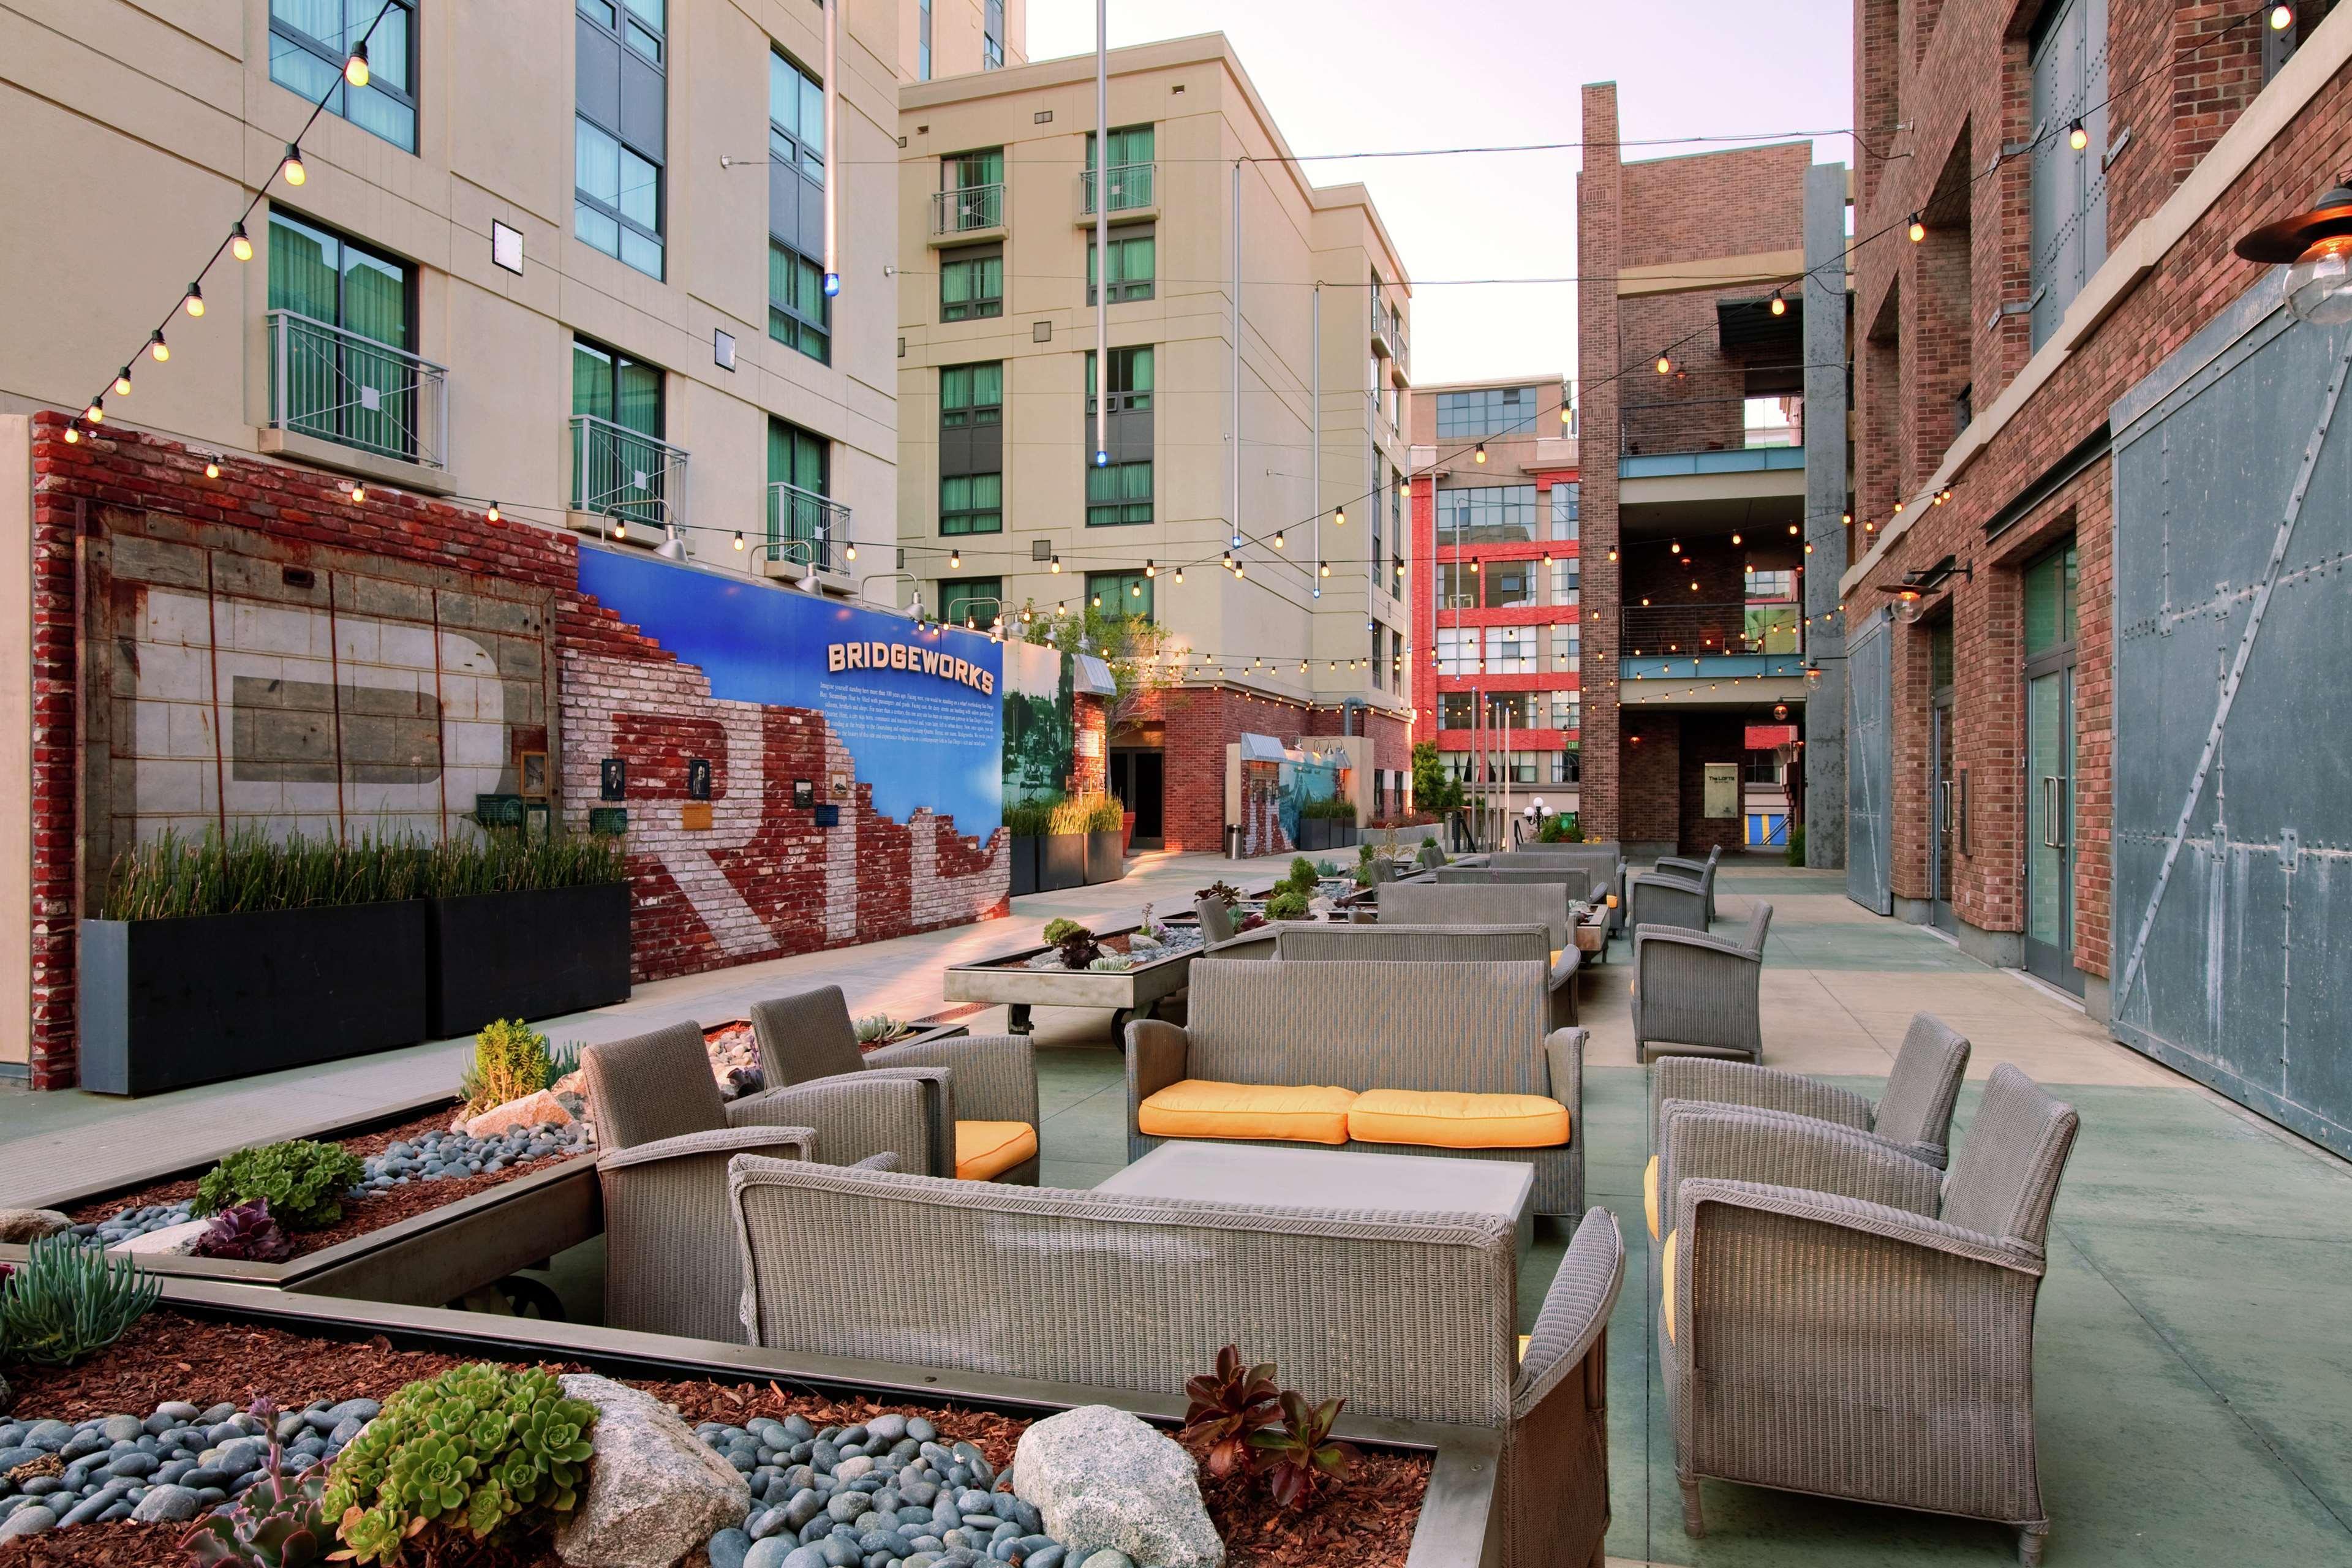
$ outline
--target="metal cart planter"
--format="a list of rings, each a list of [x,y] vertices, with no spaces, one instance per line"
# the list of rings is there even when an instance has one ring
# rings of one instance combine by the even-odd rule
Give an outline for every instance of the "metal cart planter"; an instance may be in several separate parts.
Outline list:
[[[1186,987],[1192,961],[1202,950],[1193,947],[1123,971],[1036,969],[1025,967],[1028,960],[1054,950],[1042,942],[973,963],[949,966],[944,974],[944,995],[948,1001],[1005,1005],[1008,1008],[1008,1030],[1017,1034],[1032,1033],[1032,1008],[1038,1005],[1109,1009],[1114,1037],[1123,1039],[1125,1025],[1133,1017],[1152,1016],[1160,1002]],[[1130,934],[1135,926],[1097,934],[1108,936]]]

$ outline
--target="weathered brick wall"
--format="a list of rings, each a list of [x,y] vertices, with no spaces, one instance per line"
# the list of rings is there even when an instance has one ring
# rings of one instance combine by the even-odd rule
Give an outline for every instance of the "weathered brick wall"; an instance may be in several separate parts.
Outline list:
[[[1678,854],[1703,857],[1712,848],[1736,854],[1743,848],[1745,818],[1738,808],[1745,795],[1735,795],[1735,814],[1727,818],[1704,816],[1706,767],[1709,764],[1744,765],[1747,715],[1696,712],[1681,715],[1676,747],[1680,818]]]
[[[1066,789],[1073,795],[1103,792],[1108,787],[1108,742],[1106,699],[1084,692],[1074,694],[1075,731],[1072,771]]]
[[[1684,716],[1635,710],[1623,715],[1624,749],[1622,753],[1618,832],[1595,836],[1589,828],[1587,836],[1617,838],[1628,843],[1675,843],[1680,839],[1680,741]]]
[[[1626,361],[1645,352],[1622,339],[1616,289],[1624,225],[1615,85],[1586,85],[1581,93],[1582,169],[1577,179],[1579,361],[1581,430],[1589,457],[1582,466],[1580,502],[1581,597],[1587,619],[1581,654],[1583,694],[1580,822],[1588,839],[1621,838],[1617,631],[1622,600],[1620,565],[1611,558],[1620,542],[1619,480],[1611,446],[1620,426],[1621,375],[1646,374]]]
[[[1813,156],[1811,142],[1793,141],[1692,155],[1644,159],[1622,164],[1622,211],[1629,219],[1622,230],[1621,265],[1628,268],[1706,258],[1802,248],[1801,189]],[[1612,88],[1610,140],[1613,148],[1616,134]]]

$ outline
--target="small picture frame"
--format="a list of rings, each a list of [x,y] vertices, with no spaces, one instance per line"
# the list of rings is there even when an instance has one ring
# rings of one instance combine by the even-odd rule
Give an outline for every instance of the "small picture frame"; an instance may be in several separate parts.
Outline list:
[[[810,809],[815,805],[814,782],[807,779],[794,779],[792,791],[792,804],[795,809]]]
[[[832,799],[837,802],[849,796],[852,792],[851,781],[848,775],[837,773],[831,775],[829,794]]]
[[[552,816],[551,803],[543,801],[525,801],[522,810],[522,829],[525,841],[530,844],[544,844],[551,838]]]
[[[713,787],[712,764],[709,759],[698,757],[687,759],[687,795],[689,800],[706,802],[711,799]]]
[[[518,769],[520,776],[520,793],[525,796],[544,797],[550,794],[548,773],[548,753],[544,751],[524,751],[518,755]]]
[[[600,762],[600,784],[599,798],[607,802],[620,802],[625,800],[627,771],[625,760],[618,757],[605,757]]]

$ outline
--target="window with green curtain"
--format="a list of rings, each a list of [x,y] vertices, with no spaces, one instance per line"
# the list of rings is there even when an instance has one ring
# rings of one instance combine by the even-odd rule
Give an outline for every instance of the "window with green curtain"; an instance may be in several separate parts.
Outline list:
[[[943,322],[1002,316],[1003,264],[1002,253],[943,260],[940,268],[940,318]]]
[[[1003,477],[999,474],[942,476],[940,480],[940,531],[942,535],[1000,533],[1003,530],[1002,500]]]
[[[1003,362],[989,362],[981,363],[942,367],[940,374],[940,422],[943,429],[1001,423],[1003,412]]]
[[[788,344],[820,363],[830,363],[831,302],[823,293],[823,270],[819,264],[772,238],[771,242],[769,333],[773,340]]]
[[[1127,616],[1150,621],[1154,612],[1154,580],[1140,570],[1088,574],[1087,580],[1090,606],[1098,608],[1104,616]]]
[[[1003,147],[996,147],[953,155],[947,159],[952,188],[961,190],[1003,184],[1004,159]]]
[[[771,153],[782,161],[794,165],[806,179],[821,188],[824,178],[824,89],[814,77],[781,53],[772,49],[770,56]]]
[[[945,578],[940,584],[940,620],[950,625],[960,625],[969,616],[974,623],[974,629],[987,629],[1003,611],[1003,579],[996,576],[976,576],[966,578]]]
[[[1115,236],[1110,241],[1110,300],[1115,303],[1152,299],[1155,291],[1156,237],[1148,232],[1122,238]],[[1098,264],[1097,248],[1089,239],[1087,249],[1087,302],[1095,303]]]
[[[1110,350],[1112,412],[1148,410],[1151,408],[1154,374],[1154,349],[1151,344]],[[1093,411],[1097,380],[1096,356],[1091,350],[1084,354],[1086,405],[1089,416]]]
[[[416,452],[417,368],[406,353],[372,350],[371,342],[405,352],[413,341],[413,272],[405,265],[326,228],[273,212],[269,227],[269,309],[291,314],[272,321],[271,364],[274,415],[289,428],[389,456],[413,457]]]
[[[1147,124],[1112,129],[1108,133],[1108,210],[1114,213],[1150,207],[1154,201],[1155,126]],[[1086,134],[1087,213],[1094,212],[1092,190],[1097,166],[1097,138],[1091,131]]]
[[[413,5],[404,0],[270,0],[270,79],[314,105],[323,98],[325,110],[410,153],[416,148]],[[353,47],[364,38],[368,44],[370,80],[365,88],[351,88],[341,76]]]
[[[768,539],[772,544],[788,541],[803,542],[810,549],[778,551],[778,559],[821,566],[832,564],[831,510],[822,499],[829,496],[829,441],[817,434],[773,416],[768,420],[767,474],[769,483]],[[772,488],[781,485],[793,488],[781,490]]]
[[[614,513],[654,524],[667,520],[664,505],[667,454],[662,440],[665,426],[662,370],[576,335],[573,343],[572,414],[608,422],[607,426],[575,428],[573,507]]]
[[[1087,527],[1117,526],[1150,523],[1153,517],[1153,462],[1146,460],[1087,468]]]

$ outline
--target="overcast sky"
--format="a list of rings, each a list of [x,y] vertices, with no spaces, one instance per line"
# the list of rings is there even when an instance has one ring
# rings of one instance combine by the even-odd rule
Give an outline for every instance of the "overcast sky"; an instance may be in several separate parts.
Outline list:
[[[1582,82],[1618,82],[1622,136],[1633,139],[1838,131],[1851,123],[1851,5],[1843,0],[1108,0],[1112,47],[1208,31],[1225,32],[1296,154],[1577,141]],[[1439,279],[1572,276],[1575,263],[1574,177],[1581,154],[1568,151],[1309,163],[1317,184],[1364,181],[1414,279],[1412,374],[1421,384],[1510,374],[1569,375],[1574,369],[1574,295],[1571,284],[1441,286]],[[1091,52],[1095,40],[1092,0],[1029,0],[1032,58]],[[1816,138],[1816,161],[1854,162],[1850,141],[1842,133]],[[1625,149],[1628,159],[1706,150],[1703,145]]]

